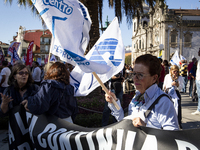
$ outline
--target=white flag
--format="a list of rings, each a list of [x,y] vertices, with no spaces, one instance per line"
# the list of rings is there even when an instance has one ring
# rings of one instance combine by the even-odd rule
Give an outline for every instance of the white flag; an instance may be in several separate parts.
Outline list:
[[[180,63],[181,61],[179,57],[178,51],[176,51],[172,57],[170,61],[171,64],[174,65],[180,66]]]
[[[38,11],[47,25],[52,34],[54,38],[54,44],[53,49],[51,49],[52,53],[56,55],[53,51],[59,52],[59,56],[63,61],[62,57],[69,59],[68,63],[75,61],[84,72],[94,72],[103,74],[109,71],[110,67],[106,65],[100,68],[96,68],[101,66],[104,64],[96,64],[95,62],[87,60],[84,56],[84,52],[86,48],[89,41],[89,31],[91,23],[87,9],[82,3],[77,0],[66,0],[58,1],[38,0],[33,2]]]
[[[124,65],[125,55],[125,51],[122,40],[121,33],[118,22],[118,18],[114,18],[114,19],[100,38],[86,56],[87,59],[95,61],[101,64],[105,64],[109,66],[110,66],[111,69],[105,74],[98,74],[99,77],[103,83],[104,83],[110,79],[111,77],[115,75],[123,69]],[[75,96],[83,96],[87,95],[100,85],[96,79],[92,74],[93,73],[84,73],[77,65],[72,71],[70,77],[70,84],[72,84],[75,88]],[[100,70],[101,66],[95,66]]]

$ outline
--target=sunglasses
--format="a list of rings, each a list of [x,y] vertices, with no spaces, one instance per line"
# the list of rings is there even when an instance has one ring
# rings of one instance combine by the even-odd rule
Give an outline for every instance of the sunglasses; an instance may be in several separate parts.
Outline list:
[[[16,74],[23,75],[23,74],[27,75],[29,74],[27,71],[23,72],[25,71],[21,71]]]

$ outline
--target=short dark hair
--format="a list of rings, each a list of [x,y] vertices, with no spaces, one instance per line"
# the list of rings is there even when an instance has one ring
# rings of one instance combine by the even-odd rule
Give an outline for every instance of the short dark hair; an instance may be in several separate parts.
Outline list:
[[[23,64],[17,64],[13,66],[12,69],[11,73],[9,77],[8,84],[11,85],[15,85],[13,86],[17,89],[19,89],[18,83],[17,82],[14,78],[15,75],[21,70],[25,68],[28,70],[29,76],[27,82],[25,86],[26,87],[30,86],[33,82],[33,81],[30,69],[25,65]]]
[[[163,63],[164,65],[169,66],[169,64],[167,60],[164,60]]]
[[[163,62],[162,58],[158,58],[161,63]]]
[[[39,66],[39,63],[36,61],[32,61],[37,65],[35,66]]]
[[[162,70],[161,64],[158,58],[157,57],[150,54],[146,54],[142,55],[136,58],[135,63],[136,64],[142,64],[147,67],[148,67],[149,71],[149,74],[152,76],[157,74],[158,76],[157,80],[157,84],[159,83],[159,79],[161,74],[161,70]]]
[[[8,60],[7,62],[6,60],[2,62],[3,67],[4,66],[7,66],[8,64]]]
[[[70,83],[69,80],[69,76],[70,74],[66,65],[60,62],[57,62],[53,63],[49,69],[48,69],[44,78],[45,80],[49,79],[52,80],[56,80],[60,82],[63,82],[68,85]]]

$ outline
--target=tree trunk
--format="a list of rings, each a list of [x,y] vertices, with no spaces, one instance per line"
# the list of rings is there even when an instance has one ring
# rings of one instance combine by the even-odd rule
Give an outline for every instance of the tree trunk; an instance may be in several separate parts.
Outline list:
[[[98,12],[98,1],[96,0],[87,0],[84,4],[87,8],[89,12],[92,22],[92,23],[89,35],[90,35],[90,41],[86,51],[85,53],[86,55],[93,46],[99,38],[99,27]]]

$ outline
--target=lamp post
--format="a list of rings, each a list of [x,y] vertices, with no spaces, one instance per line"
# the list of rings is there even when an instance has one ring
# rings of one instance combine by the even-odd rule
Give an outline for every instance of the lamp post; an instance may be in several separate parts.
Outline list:
[[[105,31],[109,25],[110,23],[108,20],[108,15],[105,23],[105,27],[102,27],[100,28],[102,31],[103,34],[103,31]]]

